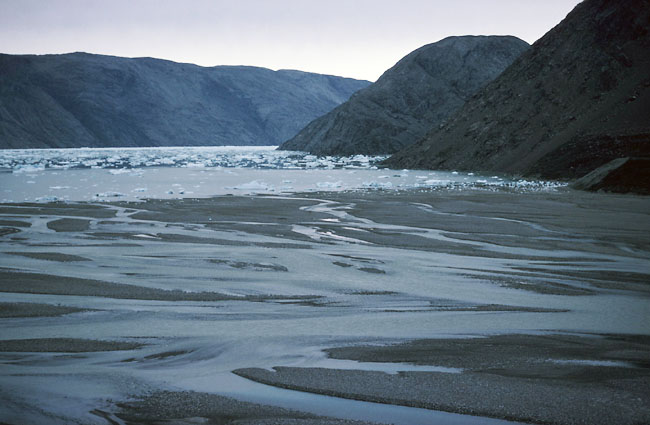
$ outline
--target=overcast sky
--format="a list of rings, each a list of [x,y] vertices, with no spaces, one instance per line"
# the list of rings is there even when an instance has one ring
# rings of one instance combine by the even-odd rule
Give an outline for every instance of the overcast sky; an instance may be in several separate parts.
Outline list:
[[[0,52],[16,54],[64,53],[78,51],[130,57],[148,56],[208,66],[219,65],[251,65],[279,69],[293,69],[374,80],[406,54],[419,47],[451,35],[478,35],[511,34],[532,43],[563,19],[579,0],[332,0],[322,1],[298,0],[0,0]]]

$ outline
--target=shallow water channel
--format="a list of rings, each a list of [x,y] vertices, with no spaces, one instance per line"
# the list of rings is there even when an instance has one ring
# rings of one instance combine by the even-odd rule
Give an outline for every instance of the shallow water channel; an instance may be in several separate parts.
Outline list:
[[[2,308],[14,308],[20,315],[0,317],[0,342],[20,348],[0,352],[0,423],[106,424],[107,419],[90,413],[96,409],[117,414],[119,402],[158,391],[197,391],[333,417],[396,424],[493,424],[509,422],[422,409],[343,399],[260,384],[230,373],[238,368],[327,368],[349,374],[351,370],[380,371],[397,378],[400,371],[429,372],[452,380],[472,372],[452,362],[424,365],[327,359],[322,349],[357,345],[391,345],[420,339],[479,338],[507,334],[648,335],[649,202],[643,198],[579,193],[547,182],[526,182],[460,173],[373,169],[372,159],[322,159],[253,150],[224,166],[209,149],[188,155],[179,150],[167,161],[164,152],[99,152],[99,158],[56,156],[18,160],[19,154],[2,162],[0,220],[0,287]],[[606,358],[580,359],[557,357],[557,367],[618,367],[622,365]],[[57,352],[42,347],[50,342],[79,349]],[[97,341],[116,346],[106,352],[87,349]],[[513,417],[494,410],[493,417]]]

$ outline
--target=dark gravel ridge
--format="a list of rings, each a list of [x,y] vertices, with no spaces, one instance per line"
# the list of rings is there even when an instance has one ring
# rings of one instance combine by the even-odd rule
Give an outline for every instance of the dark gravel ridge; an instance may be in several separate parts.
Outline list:
[[[283,388],[352,399],[422,408],[541,424],[641,424],[650,421],[650,398],[646,389],[650,383],[650,337],[642,335],[523,335],[512,334],[483,338],[418,340],[396,345],[382,346],[351,346],[326,350],[331,357],[369,362],[398,362],[462,368],[463,373],[415,372],[401,372],[393,375],[377,371],[345,370],[318,368],[276,367],[274,371],[252,368],[233,371],[238,375],[258,382]]]

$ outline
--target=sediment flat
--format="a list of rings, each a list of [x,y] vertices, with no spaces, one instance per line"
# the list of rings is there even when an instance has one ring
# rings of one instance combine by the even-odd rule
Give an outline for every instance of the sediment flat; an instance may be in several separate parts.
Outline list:
[[[151,300],[166,301],[231,301],[235,300],[248,301],[259,301],[281,299],[288,299],[307,300],[316,298],[312,296],[284,297],[270,295],[232,296],[214,292],[187,292],[179,290],[167,290],[130,285],[64,276],[8,271],[0,269],[0,292],[36,294],[67,295],[102,297],[121,299]]]
[[[8,303],[2,302],[0,305],[0,318],[40,317],[46,317],[57,316],[85,311],[88,311],[85,309],[56,305],[37,303]]]
[[[230,373],[272,386],[339,397],[536,423],[561,424],[650,423],[650,340],[647,320],[650,302],[650,197],[597,194],[562,189],[538,192],[469,189],[303,193],[286,196],[223,196],[202,199],[152,200],[97,205],[80,203],[0,204],[0,260],[0,345],[6,348],[0,362],[0,422],[13,423],[16,414],[37,423],[90,423],[99,420],[145,424],[175,422],[318,425],[351,423],[310,413],[248,403],[229,396],[228,376],[240,381],[239,395],[261,388]],[[326,368],[323,361],[364,362],[365,370]],[[409,370],[409,364],[463,369],[460,374]],[[405,364],[405,370],[395,375],[371,368],[373,362]],[[84,356],[53,360],[44,352],[78,352]],[[74,416],[95,405],[89,416]],[[82,381],[84,391],[72,390]],[[137,348],[137,355],[123,351]]]
[[[129,342],[96,340],[69,338],[42,338],[38,339],[27,339],[5,340],[0,341],[0,352],[33,352],[56,353],[73,353],[92,352],[132,350],[140,348],[144,344]]]
[[[111,218],[115,216],[115,211],[105,206],[87,203],[77,203],[54,202],[50,203],[22,203],[0,204],[0,214],[18,217],[23,216],[46,215],[69,217]]]
[[[330,357],[368,362],[394,362],[462,368],[463,373],[404,372],[394,375],[382,372],[315,368],[278,367],[271,371],[264,369],[244,369],[234,371],[238,375],[266,384],[284,388],[358,400],[401,405],[534,423],[572,424],[578,423],[601,424],[635,424],[647,422],[650,418],[650,396],[647,391],[650,380],[650,337],[626,335],[499,335],[485,338],[420,340],[389,346],[354,346],[327,350]]]
[[[7,254],[21,256],[29,258],[38,259],[48,261],[68,262],[81,261],[91,261],[87,258],[75,255],[61,253],[55,252],[7,252]]]
[[[330,418],[326,418],[289,409],[241,401],[228,397],[196,392],[183,392],[161,391],[145,396],[136,401],[120,404],[120,410],[117,416],[131,424],[147,424],[172,421],[176,424],[186,424],[197,423],[197,419],[204,421],[198,423],[228,423],[248,425],[273,425],[277,424],[296,425],[373,425],[368,422],[341,420]]]
[[[54,220],[47,223],[47,227],[57,232],[77,232],[84,231],[89,229],[90,220],[85,219],[67,218],[62,218],[60,219]]]

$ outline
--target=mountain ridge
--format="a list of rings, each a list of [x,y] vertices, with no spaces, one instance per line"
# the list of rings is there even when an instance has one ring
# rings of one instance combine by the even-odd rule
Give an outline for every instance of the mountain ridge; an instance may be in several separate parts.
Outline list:
[[[647,71],[650,67],[650,2],[646,0],[619,2],[612,0],[586,0],[580,4],[563,20],[516,60],[498,77],[482,89],[439,128],[435,128],[418,143],[399,152],[384,162],[387,166],[401,168],[422,168],[504,173],[544,178],[565,179],[577,178],[619,157],[650,156],[650,76]]]
[[[294,70],[272,70],[264,68],[235,65],[208,67],[153,58],[126,58],[78,52],[62,55],[14,55],[0,54],[0,148],[68,147],[245,145],[277,145],[314,118],[327,112],[371,82]]]
[[[527,43],[513,36],[453,36],[421,47],[408,54],[389,69],[372,85],[354,94],[350,99],[327,114],[311,122],[295,136],[281,145],[279,149],[305,150],[315,154],[383,154],[392,153],[422,138],[430,128],[441,122],[464,103],[473,93],[496,76],[528,47]]]

